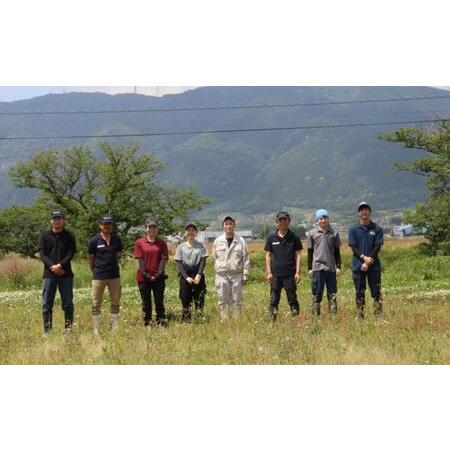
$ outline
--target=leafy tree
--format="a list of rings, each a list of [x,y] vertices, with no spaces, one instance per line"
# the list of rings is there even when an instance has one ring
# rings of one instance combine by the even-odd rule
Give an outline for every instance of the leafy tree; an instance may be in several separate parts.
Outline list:
[[[37,246],[39,237],[42,231],[49,226],[49,212],[47,206],[38,201],[31,206],[14,206],[0,211],[0,254],[11,252],[15,252],[32,257],[37,251]]]
[[[84,242],[94,233],[98,231],[98,217],[103,214],[112,214],[126,245],[131,245],[132,236],[128,232],[143,223],[146,216],[152,216],[161,220],[161,234],[171,234],[180,230],[193,211],[201,209],[208,201],[205,197],[199,196],[195,188],[180,189],[164,186],[156,179],[163,166],[152,154],[138,154],[139,146],[116,146],[105,143],[99,143],[100,152],[95,153],[84,146],[74,146],[62,152],[57,150],[48,150],[36,152],[30,161],[19,163],[9,171],[13,184],[18,187],[39,189],[41,196],[41,203],[47,204],[48,208],[56,206],[66,212],[69,223],[75,230],[79,239]]]
[[[427,177],[427,184],[431,193],[429,198],[426,202],[417,205],[415,211],[410,211],[405,214],[405,219],[411,222],[416,227],[420,228],[425,227],[428,242],[422,249],[430,254],[450,254],[450,229],[449,225],[450,205],[450,121],[443,120],[436,129],[426,131],[419,128],[402,128],[391,133],[383,133],[380,138],[387,141],[401,143],[407,148],[425,151],[429,155],[408,163],[395,163],[397,170],[407,171],[416,174]]]

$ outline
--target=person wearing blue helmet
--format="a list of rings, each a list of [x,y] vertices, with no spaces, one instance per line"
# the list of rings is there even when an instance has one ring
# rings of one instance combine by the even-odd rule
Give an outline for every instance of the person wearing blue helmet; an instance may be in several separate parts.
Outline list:
[[[340,275],[341,265],[340,245],[341,245],[339,233],[330,227],[328,210],[320,209],[315,212],[317,227],[310,231],[308,235],[307,247],[308,251],[308,271],[309,275],[312,279],[312,311],[313,315],[319,316],[321,312],[321,303],[325,285],[327,289],[327,295],[329,310],[331,314],[337,314],[337,279]]]

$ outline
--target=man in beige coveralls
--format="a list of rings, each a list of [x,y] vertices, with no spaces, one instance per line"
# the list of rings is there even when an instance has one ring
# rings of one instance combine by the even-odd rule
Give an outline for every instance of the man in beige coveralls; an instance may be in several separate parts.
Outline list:
[[[216,238],[213,244],[212,256],[215,261],[215,270],[216,276],[215,280],[216,290],[219,297],[219,308],[221,321],[225,321],[229,318],[230,312],[234,318],[239,318],[242,304],[243,286],[248,279],[250,264],[249,253],[244,239],[235,234],[235,219],[229,215],[223,219],[223,223],[224,234]]]

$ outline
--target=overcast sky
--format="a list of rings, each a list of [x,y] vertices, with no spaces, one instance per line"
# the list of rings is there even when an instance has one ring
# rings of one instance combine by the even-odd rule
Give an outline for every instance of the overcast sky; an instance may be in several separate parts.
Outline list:
[[[26,99],[51,93],[76,92],[103,92],[111,94],[124,93],[133,93],[136,88],[128,86],[68,86],[64,87],[60,86],[0,86],[0,101],[13,101],[22,99]],[[137,86],[135,91],[139,94],[158,96],[183,92],[190,89],[195,88],[195,86],[161,86],[157,87]]]

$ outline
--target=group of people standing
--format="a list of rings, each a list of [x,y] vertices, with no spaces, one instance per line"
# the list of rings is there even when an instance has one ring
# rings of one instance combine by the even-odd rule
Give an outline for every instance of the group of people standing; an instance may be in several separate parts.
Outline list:
[[[76,253],[76,242],[74,236],[65,229],[64,212],[52,211],[50,219],[52,228],[42,234],[39,241],[39,256],[44,265],[43,284],[43,314],[44,334],[48,334],[52,327],[52,314],[56,291],[60,292],[66,330],[72,328],[74,316],[73,295],[73,275],[71,261]],[[98,334],[100,329],[101,308],[106,287],[110,295],[110,329],[117,330],[119,326],[120,303],[122,292],[119,263],[123,248],[121,238],[113,232],[114,223],[112,217],[108,215],[99,219],[99,232],[89,240],[87,247],[88,262],[92,272],[92,325],[94,333]],[[297,295],[297,286],[300,280],[302,242],[299,237],[289,229],[291,218],[287,212],[281,211],[275,217],[276,230],[268,236],[265,245],[265,269],[270,288],[269,314],[272,320],[276,319],[283,288],[293,316],[299,316],[300,306]],[[211,255],[214,260],[215,286],[218,297],[220,319],[223,323],[231,318],[238,319],[241,313],[244,286],[249,279],[250,265],[249,253],[245,240],[235,232],[236,220],[229,215],[222,219],[223,232],[213,243]],[[381,268],[378,255],[383,242],[383,229],[370,220],[371,208],[364,201],[356,207],[360,222],[349,229],[348,243],[353,252],[352,271],[359,317],[364,319],[366,282],[368,282],[374,302],[374,314],[382,313],[381,283]],[[141,299],[144,326],[149,327],[153,324],[152,307],[154,302],[157,324],[163,326],[167,323],[164,301],[166,279],[165,268],[169,258],[168,244],[158,236],[159,225],[155,219],[148,219],[145,223],[145,235],[135,242],[134,255],[138,262],[136,277]],[[308,259],[308,273],[312,280],[312,314],[320,316],[323,293],[326,286],[329,311],[332,315],[337,313],[337,282],[341,269],[340,240],[339,233],[330,226],[328,210],[321,209],[316,212],[317,227],[309,232],[307,241]],[[197,240],[198,229],[196,223],[188,223],[185,228],[186,241],[177,246],[174,258],[177,265],[179,277],[179,295],[181,303],[181,320],[188,323],[192,318],[192,307],[201,315],[205,304],[206,286],[204,271],[209,254],[205,245]]]

